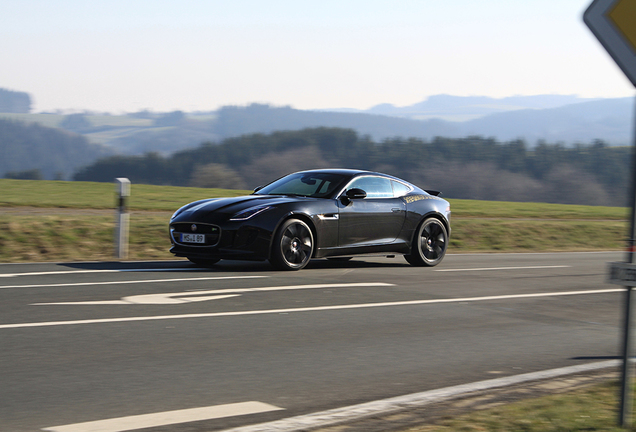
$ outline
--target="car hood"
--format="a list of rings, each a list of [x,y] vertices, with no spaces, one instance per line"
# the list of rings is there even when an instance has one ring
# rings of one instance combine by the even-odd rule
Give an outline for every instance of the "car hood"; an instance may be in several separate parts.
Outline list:
[[[174,219],[186,220],[200,220],[212,214],[232,216],[238,212],[249,208],[261,205],[276,205],[303,200],[313,200],[314,198],[292,196],[274,195],[249,195],[236,197],[204,200],[191,203],[183,207],[175,213]]]

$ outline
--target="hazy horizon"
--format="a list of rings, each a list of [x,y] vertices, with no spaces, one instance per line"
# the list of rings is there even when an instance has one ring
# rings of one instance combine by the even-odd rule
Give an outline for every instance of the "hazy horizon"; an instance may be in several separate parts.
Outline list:
[[[530,2],[452,0],[444,3],[433,0],[355,0],[312,3],[287,0],[259,1],[149,0],[99,2],[95,0],[26,1],[0,0],[3,12],[0,18],[0,45],[4,60],[0,76],[0,88],[29,93],[33,98],[33,111],[69,110],[106,112],[167,111],[213,111],[222,106],[260,103],[304,109],[369,108],[384,103],[400,106],[412,105],[434,95],[506,97],[537,95],[577,95],[583,98],[610,98],[634,96],[634,88],[584,25],[581,16],[592,0],[534,0]]]

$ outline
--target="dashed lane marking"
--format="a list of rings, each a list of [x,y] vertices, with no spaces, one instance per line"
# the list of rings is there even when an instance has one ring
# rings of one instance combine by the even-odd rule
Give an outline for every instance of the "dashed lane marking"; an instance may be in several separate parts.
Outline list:
[[[473,268],[451,269],[437,269],[433,271],[440,272],[459,272],[482,271],[488,271],[511,270],[539,269],[567,268],[572,267],[567,265],[555,265],[551,266],[528,266],[506,267],[478,268]]]
[[[191,422],[238,416],[283,410],[283,408],[260,402],[253,401],[247,402],[188,409],[163,412],[123,417],[65,425],[44,428],[43,431],[56,432],[121,432],[154,427],[158,427]]]
[[[176,278],[164,279],[142,280],[109,281],[103,282],[62,283],[50,284],[17,285],[0,286],[0,289],[33,288],[64,287],[91,286],[108,285],[137,284],[174,282],[195,281],[218,280],[244,279],[265,278],[269,276],[227,276],[225,277],[211,277],[189,278]]]
[[[7,278],[25,276],[41,276],[71,274],[102,273],[111,273],[134,272],[180,272],[201,271],[210,270],[206,268],[158,268],[154,269],[144,268],[138,268],[134,269],[102,269],[80,270],[55,271],[39,272],[10,273],[0,274],[0,278]]]

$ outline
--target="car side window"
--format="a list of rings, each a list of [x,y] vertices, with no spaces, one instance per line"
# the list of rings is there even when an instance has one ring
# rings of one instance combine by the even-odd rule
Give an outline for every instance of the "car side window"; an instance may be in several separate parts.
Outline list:
[[[351,183],[347,189],[358,188],[364,190],[367,194],[367,198],[392,198],[394,195],[390,180],[386,178],[372,176],[358,177]]]
[[[391,183],[393,187],[394,196],[396,197],[400,197],[405,195],[411,191],[411,188],[403,183],[397,181],[391,180]]]

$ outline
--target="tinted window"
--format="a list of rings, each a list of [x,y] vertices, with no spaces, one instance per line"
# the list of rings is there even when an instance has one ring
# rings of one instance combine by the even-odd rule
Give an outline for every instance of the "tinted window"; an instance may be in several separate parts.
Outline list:
[[[400,182],[395,181],[391,181],[393,188],[394,196],[396,197],[400,197],[405,195],[410,192],[411,188],[408,186]]]
[[[390,179],[379,177],[368,176],[366,177],[361,177],[357,178],[349,185],[347,189],[358,188],[364,190],[367,194],[367,198],[389,198],[394,196]]]
[[[342,187],[343,183],[349,178],[340,174],[322,173],[297,173],[286,176],[264,187],[255,194],[260,195],[296,195],[312,197],[329,197],[337,188]]]

